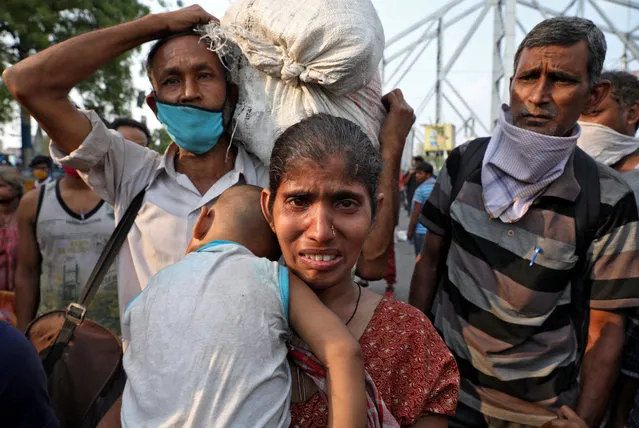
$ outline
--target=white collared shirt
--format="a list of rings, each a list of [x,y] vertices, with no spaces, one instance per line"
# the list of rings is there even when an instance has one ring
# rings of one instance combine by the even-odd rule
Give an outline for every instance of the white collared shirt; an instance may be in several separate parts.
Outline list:
[[[243,175],[246,184],[268,187],[268,169],[239,146],[234,168],[216,181],[205,195],[201,195],[187,176],[175,171],[174,158],[178,146],[172,143],[163,156],[149,149],[127,141],[118,132],[108,129],[95,112],[84,112],[92,123],[92,130],[77,150],[67,155],[52,143],[49,148],[53,159],[60,164],[79,170],[82,177],[99,196],[114,207],[116,222],[120,220],[131,202],[142,189],[147,189],[143,204],[119,255],[118,278],[118,293],[121,319],[126,304],[144,288],[153,274],[183,258],[201,207],[210,205],[225,190],[238,183]]]

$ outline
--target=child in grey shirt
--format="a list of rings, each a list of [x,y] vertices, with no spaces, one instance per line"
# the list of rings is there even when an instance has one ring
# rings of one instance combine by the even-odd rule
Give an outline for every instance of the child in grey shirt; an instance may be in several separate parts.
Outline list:
[[[152,277],[148,285],[125,309],[123,325],[131,338],[123,360],[128,379],[123,397],[121,418],[124,427],[260,427],[285,428],[290,422],[291,377],[286,357],[289,323],[328,369],[330,402],[340,404],[331,409],[331,426],[355,428],[366,426],[366,398],[362,357],[358,344],[339,318],[323,305],[311,290],[297,277],[275,261],[280,256],[277,241],[260,210],[260,189],[253,186],[235,186],[224,192],[211,208],[203,207],[184,259],[162,270]]]

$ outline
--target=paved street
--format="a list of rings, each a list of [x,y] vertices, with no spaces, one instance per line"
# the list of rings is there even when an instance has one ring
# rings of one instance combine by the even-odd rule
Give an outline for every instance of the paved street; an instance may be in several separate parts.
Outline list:
[[[413,246],[410,242],[396,241],[395,247],[397,268],[396,298],[407,303],[409,290],[415,259]],[[380,294],[384,293],[387,284],[384,280],[375,282],[370,285],[370,289]],[[409,219],[405,212],[402,208],[400,215],[400,219],[399,224],[396,230],[406,230],[408,225]]]

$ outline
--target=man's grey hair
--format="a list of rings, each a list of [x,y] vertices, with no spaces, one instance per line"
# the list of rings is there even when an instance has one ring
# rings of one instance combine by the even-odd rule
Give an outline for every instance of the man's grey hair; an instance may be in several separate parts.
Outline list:
[[[607,48],[605,37],[599,28],[591,20],[575,17],[555,17],[543,21],[535,26],[525,37],[517,49],[514,60],[514,68],[516,72],[522,51],[527,48],[543,47],[553,45],[570,46],[582,41],[586,41],[589,53],[587,66],[589,82],[591,88],[600,81]]]
[[[609,71],[602,73],[601,78],[610,81],[612,86],[612,97],[623,107],[627,107],[637,103],[639,103],[639,79],[634,75],[630,73],[622,71]]]

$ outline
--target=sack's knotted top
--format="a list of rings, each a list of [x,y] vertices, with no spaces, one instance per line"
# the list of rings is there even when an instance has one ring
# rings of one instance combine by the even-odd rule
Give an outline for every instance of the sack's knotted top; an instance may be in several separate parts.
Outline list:
[[[282,57],[281,79],[285,82],[291,84],[297,85],[300,81],[298,80],[307,81],[309,72],[305,66],[287,57]]]

